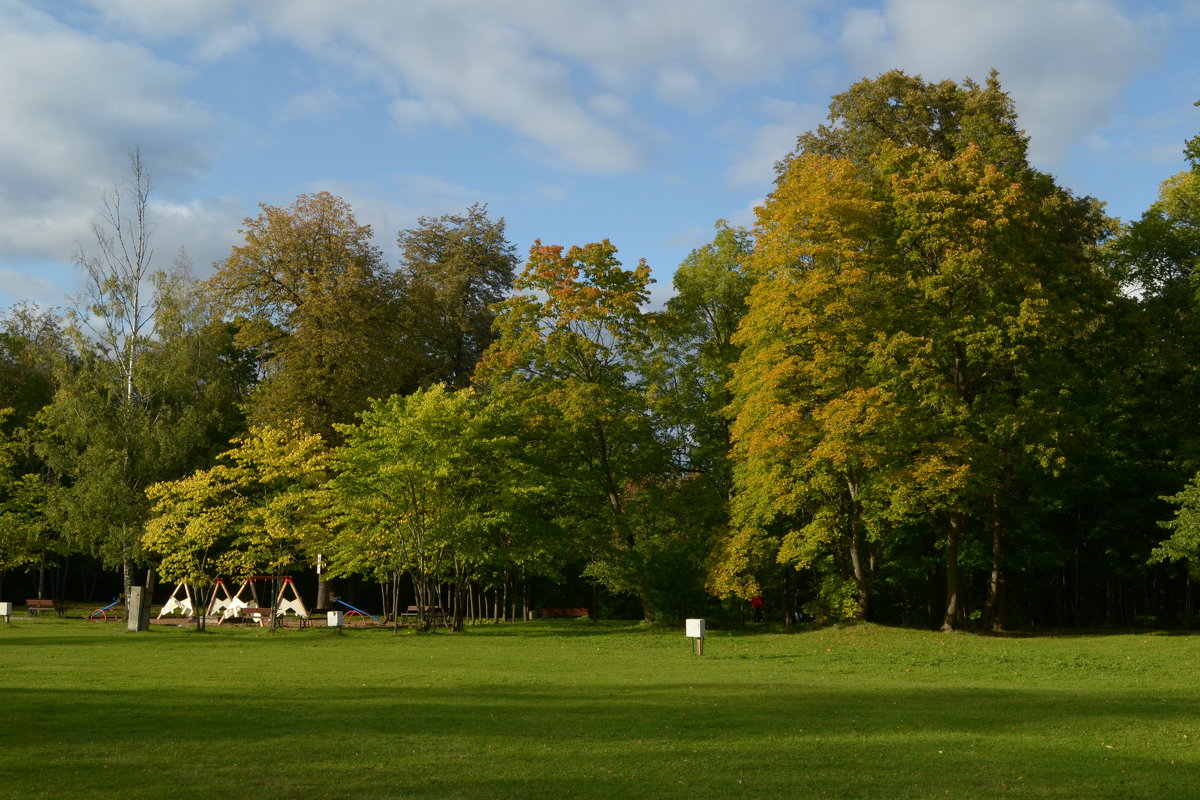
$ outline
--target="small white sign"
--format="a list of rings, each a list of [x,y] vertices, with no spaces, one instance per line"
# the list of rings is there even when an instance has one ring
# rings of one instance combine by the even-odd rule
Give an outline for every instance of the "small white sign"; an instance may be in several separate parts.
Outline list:
[[[685,633],[688,638],[703,639],[705,635],[705,619],[687,619],[685,623]]]

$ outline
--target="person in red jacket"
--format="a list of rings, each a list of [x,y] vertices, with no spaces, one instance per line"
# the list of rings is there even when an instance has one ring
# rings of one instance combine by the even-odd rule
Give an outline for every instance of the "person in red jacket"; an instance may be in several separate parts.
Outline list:
[[[761,595],[757,595],[752,598],[751,603],[754,613],[754,622],[763,622],[763,599]]]

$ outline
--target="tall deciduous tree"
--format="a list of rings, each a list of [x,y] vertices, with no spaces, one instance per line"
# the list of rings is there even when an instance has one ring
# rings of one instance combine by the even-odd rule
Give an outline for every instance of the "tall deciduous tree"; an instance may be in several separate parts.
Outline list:
[[[221,455],[222,463],[180,479],[154,484],[146,492],[154,502],[154,516],[146,527],[142,544],[162,557],[161,569],[167,578],[192,583],[206,592],[220,574],[242,578],[265,573],[276,578],[273,594],[279,590],[278,579],[286,571],[304,560],[311,560],[327,542],[326,511],[317,494],[327,478],[329,452],[320,436],[303,430],[297,421],[284,428],[258,426],[233,441],[234,446]]]
[[[746,267],[753,247],[747,230],[718,220],[713,241],[691,252],[676,271],[673,280],[675,295],[667,301],[664,311],[656,315],[651,329],[654,346],[644,366],[656,423],[671,445],[679,469],[707,474],[728,493],[729,420],[725,410],[732,398],[727,387],[741,350],[732,340],[745,311],[752,280]]]
[[[3,588],[3,580],[7,572],[35,565],[44,555],[44,544],[40,535],[44,526],[44,488],[36,474],[18,474],[18,444],[4,432],[4,423],[11,414],[11,409],[0,408],[0,593]]]
[[[386,396],[398,388],[412,363],[397,347],[393,329],[394,293],[384,269],[381,253],[372,243],[370,226],[358,224],[348,203],[327,192],[301,196],[289,207],[263,205],[261,214],[244,222],[245,243],[235,246],[206,285],[207,293],[221,313],[238,325],[237,344],[255,352],[262,377],[248,409],[255,424],[284,425],[295,418],[330,442],[339,439],[334,425],[349,422],[367,405],[367,398]]]
[[[1138,410],[1146,414],[1145,421],[1139,418],[1139,434],[1151,434],[1154,447],[1141,472],[1178,482],[1180,473],[1193,475],[1187,485],[1167,499],[1176,506],[1174,517],[1165,524],[1172,534],[1157,547],[1151,558],[1156,561],[1187,561],[1194,565],[1200,556],[1200,460],[1200,420],[1195,399],[1200,380],[1200,226],[1200,134],[1188,141],[1184,150],[1191,167],[1163,182],[1158,200],[1113,242],[1110,253],[1120,275],[1139,289],[1139,303],[1152,334],[1145,338],[1136,369]]]
[[[53,400],[55,387],[55,364],[64,358],[69,350],[63,331],[61,318],[56,312],[22,304],[13,308],[0,319],[0,452],[0,463],[0,482],[0,551],[0,571],[36,564],[38,568],[38,598],[45,597],[45,573],[49,560],[65,551],[64,543],[47,522],[47,486],[43,479],[48,470],[30,445],[38,412]]]
[[[335,475],[328,485],[328,498],[340,527],[330,550],[334,569],[344,574],[358,572],[393,583],[392,602],[398,603],[400,575],[407,574],[411,579],[418,608],[418,623],[426,628],[432,623],[425,610],[438,604],[438,586],[450,582],[455,592],[452,608],[455,628],[461,628],[467,582],[476,577],[482,565],[498,555],[493,551],[502,534],[519,516],[519,509],[541,490],[530,469],[517,458],[517,438],[502,430],[492,408],[478,400],[471,389],[450,392],[440,385],[403,397],[395,395],[386,401],[374,401],[357,425],[345,427],[346,443],[336,452]],[[390,610],[398,621],[398,607]]]
[[[833,551],[841,574],[853,580],[857,590],[857,614],[867,614],[881,529],[866,514],[873,487],[882,480],[882,399],[866,373],[870,345],[888,323],[880,303],[890,281],[873,269],[871,250],[876,241],[879,207],[852,161],[804,154],[791,161],[788,172],[759,214],[756,248],[749,267],[757,282],[751,293],[749,311],[735,342],[745,347],[734,376],[735,493],[733,503],[734,533],[713,576],[713,589],[746,597],[763,591],[753,573],[765,569],[764,556],[777,557],[800,568],[812,567],[822,554]]]
[[[639,533],[628,512],[644,484],[665,474],[666,464],[649,424],[645,396],[633,371],[649,344],[649,318],[641,309],[650,279],[646,263],[625,270],[612,243],[605,241],[568,249],[536,243],[531,249],[529,260],[514,286],[518,293],[498,306],[498,338],[481,361],[478,377],[485,389],[522,401],[528,412],[533,440],[556,450],[554,461],[561,479],[557,488],[582,552],[590,553],[590,572],[614,590],[634,593],[642,599],[646,616],[653,615],[647,603],[648,566],[637,548]]]
[[[725,410],[731,399],[728,384],[741,349],[731,341],[746,308],[746,300],[752,280],[746,268],[752,245],[748,231],[719,220],[713,240],[688,254],[673,276],[675,295],[650,319],[651,349],[637,364],[645,382],[648,406],[659,441],[670,455],[670,468],[660,479],[645,486],[639,515],[645,561],[654,565],[650,583],[651,605],[664,617],[709,615],[704,606],[713,603],[704,586],[712,550],[727,528],[729,499],[731,494],[729,418]]]
[[[136,150],[130,157],[131,177],[102,196],[101,218],[93,227],[95,249],[80,249],[78,260],[87,281],[67,329],[75,353],[58,361],[55,399],[38,414],[37,450],[57,479],[49,498],[52,523],[72,537],[78,547],[94,549],[108,566],[121,566],[126,589],[133,583],[132,569],[141,559],[140,538],[149,507],[143,491],[151,483],[182,474],[199,451],[209,451],[210,439],[229,399],[221,357],[205,329],[204,308],[197,303],[185,253],[167,271],[153,268],[149,212],[150,178]]]
[[[286,427],[295,419],[333,445],[341,440],[337,425],[350,423],[372,398],[412,390],[421,359],[398,324],[402,321],[395,279],[385,271],[381,253],[372,242],[372,228],[358,223],[348,203],[327,192],[300,196],[288,207],[263,205],[261,214],[243,223],[244,243],[234,247],[205,287],[219,310],[237,326],[237,343],[256,354],[261,380],[248,404],[250,420],[259,425]],[[328,589],[322,577],[318,592],[318,607],[328,607]]]
[[[501,301],[511,287],[519,258],[505,236],[505,219],[489,220],[486,206],[474,204],[462,214],[448,214],[436,218],[420,217],[417,227],[399,232],[397,243],[402,253],[398,276],[413,351],[419,354],[421,380],[428,384],[442,382],[454,389],[467,386],[481,356],[492,340],[493,305]]]
[[[179,275],[153,269],[152,225],[149,218],[150,176],[143,163],[139,148],[130,153],[130,176],[109,191],[100,193],[100,217],[91,224],[95,246],[89,249],[78,247],[75,260],[85,274],[86,283],[78,302],[75,319],[91,336],[122,378],[124,401],[129,405],[134,401],[141,355],[152,336],[156,317],[166,295],[172,292]]]
[[[754,263],[762,274],[742,334],[747,354],[737,376],[739,470],[746,492],[734,505],[743,527],[783,525],[782,558],[801,563],[834,542],[845,542],[862,605],[879,551],[864,553],[854,545],[869,541],[884,544],[896,528],[941,527],[946,591],[943,628],[960,627],[966,620],[960,557],[968,535],[990,540],[992,569],[987,607],[994,609],[1003,595],[1008,501],[1062,467],[1062,440],[1080,420],[1062,400],[1075,375],[1069,353],[1084,340],[1115,293],[1090,260],[1090,247],[1104,232],[1104,221],[1090,200],[1077,200],[1025,165],[1014,109],[993,75],[985,86],[926,83],[899,73],[888,73],[834,98],[832,125],[800,138],[800,150],[785,163],[777,190],[760,215]]]
[[[54,391],[54,362],[68,351],[68,345],[62,328],[62,318],[56,310],[46,310],[26,304],[20,304],[10,309],[0,320],[0,408],[7,407],[13,410],[4,423],[12,430],[27,426],[39,410],[51,401]]]

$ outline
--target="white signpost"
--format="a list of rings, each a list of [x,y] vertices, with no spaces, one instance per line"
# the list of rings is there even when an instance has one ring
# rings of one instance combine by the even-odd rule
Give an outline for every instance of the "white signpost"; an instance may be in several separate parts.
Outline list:
[[[695,651],[698,656],[702,656],[706,624],[705,619],[687,619],[685,622],[685,633],[687,637],[694,640]]]

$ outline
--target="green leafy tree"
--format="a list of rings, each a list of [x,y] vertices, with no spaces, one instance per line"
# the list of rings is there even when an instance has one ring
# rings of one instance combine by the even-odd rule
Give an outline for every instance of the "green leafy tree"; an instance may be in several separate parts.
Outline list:
[[[0,409],[0,596],[2,596],[3,580],[6,573],[34,565],[44,558],[44,545],[41,534],[44,526],[44,488],[36,474],[17,475],[19,444],[3,433],[3,422],[12,414],[12,409]]]
[[[237,474],[230,466],[220,464],[178,480],[156,483],[146,489],[153,506],[142,540],[145,549],[159,557],[158,568],[160,575],[168,581],[186,583],[195,590],[197,630],[204,630],[205,613],[215,581],[223,574],[228,574],[222,558],[233,545],[240,520],[246,513],[247,500],[236,492]]]
[[[805,570],[832,549],[841,576],[853,580],[858,594],[855,616],[868,612],[882,528],[867,512],[873,489],[886,478],[887,422],[879,390],[872,387],[866,370],[873,341],[889,322],[879,300],[887,296],[889,280],[872,268],[871,250],[880,207],[851,161],[805,154],[792,160],[787,174],[760,213],[755,251],[749,266],[757,280],[750,296],[750,309],[734,342],[745,347],[733,380],[735,491],[733,502],[734,530],[710,581],[715,592],[748,598],[764,591],[757,577],[777,558]]]
[[[968,78],[960,84],[948,79],[934,84],[899,70],[890,70],[872,79],[862,79],[831,99],[829,122],[799,136],[795,152],[776,165],[779,178],[785,176],[790,159],[801,153],[830,155],[869,169],[872,161],[884,147],[913,147],[950,160],[972,146],[981,150],[984,160],[1006,174],[1014,175],[1027,172],[1027,139],[1019,125],[1015,105],[1001,86],[997,72],[993,69],[982,86]]]
[[[752,280],[746,268],[753,246],[748,231],[719,220],[713,241],[690,253],[677,270],[672,281],[676,293],[667,301],[664,311],[654,316],[651,328],[653,348],[641,368],[645,375],[656,424],[675,454],[675,460],[681,470],[705,473],[728,493],[729,420],[725,412],[731,400],[728,384],[741,350],[732,340],[745,311]]]
[[[391,618],[398,622],[399,580],[406,573],[411,580],[418,610],[418,624],[427,629],[432,623],[425,609],[440,605],[438,587],[449,582],[453,589],[454,628],[461,628],[465,603],[465,588],[503,542],[503,535],[519,517],[519,509],[541,490],[529,468],[517,456],[517,439],[503,430],[491,407],[479,401],[470,389],[452,392],[440,385],[405,396],[394,395],[386,401],[374,401],[357,425],[345,427],[346,443],[338,450],[334,475],[328,486],[329,503],[339,527],[331,547],[333,569],[343,574],[362,573],[393,584]]]
[[[13,413],[5,420],[5,426],[14,431],[27,426],[40,409],[49,403],[54,393],[54,361],[69,350],[62,326],[62,319],[56,311],[42,309],[26,304],[20,304],[10,309],[0,320],[0,408],[11,408]]]
[[[352,422],[356,414],[368,407],[368,399],[412,390],[416,384],[422,358],[404,331],[406,322],[396,280],[387,272],[379,249],[372,242],[372,227],[358,224],[348,203],[327,192],[301,195],[288,207],[262,205],[260,215],[244,220],[244,243],[234,247],[205,286],[208,297],[236,329],[236,344],[253,352],[261,378],[246,407],[251,423],[285,428],[295,419],[334,446],[341,440],[337,425]],[[322,575],[318,591],[317,607],[329,607],[328,588]]]
[[[1126,322],[1126,347],[1134,349],[1136,369],[1128,370],[1132,384],[1123,394],[1136,402],[1129,416],[1143,418],[1129,434],[1138,438],[1153,435],[1144,448],[1159,464],[1145,463],[1142,468],[1165,482],[1155,494],[1164,494],[1170,484],[1179,485],[1179,469],[1190,475],[1200,464],[1200,407],[1194,401],[1200,389],[1200,305],[1197,301],[1197,277],[1200,273],[1200,157],[1189,169],[1170,177],[1161,185],[1158,200],[1137,220],[1126,226],[1106,245],[1105,257],[1116,279],[1121,281],[1135,300],[1137,308]],[[1165,425],[1147,425],[1146,420],[1163,420]]]
[[[136,151],[131,156],[131,178],[103,196],[101,218],[93,227],[96,242],[93,251],[80,250],[78,261],[87,280],[66,328],[72,351],[56,360],[54,400],[39,412],[34,438],[35,448],[52,477],[48,503],[50,523],[70,539],[74,547],[96,553],[105,566],[122,568],[126,591],[133,582],[133,568],[142,561],[139,541],[150,508],[143,490],[152,483],[181,475],[213,451],[213,436],[221,440],[233,389],[225,350],[211,327],[190,277],[185,253],[167,270],[155,270],[150,242],[149,178]]]
[[[328,541],[326,513],[318,492],[328,477],[329,452],[320,436],[304,431],[298,422],[285,429],[259,425],[233,441],[234,446],[221,455],[221,463],[181,479],[154,484],[146,492],[155,504],[142,541],[147,549],[161,556],[160,569],[169,580],[183,581],[200,588],[199,596],[204,600],[219,575],[241,578],[267,573],[274,578],[272,596],[277,595],[281,575],[307,558],[311,560]],[[272,614],[272,630],[277,622]]]
[[[1158,200],[1113,242],[1108,253],[1120,276],[1139,289],[1140,316],[1150,331],[1141,341],[1134,392],[1137,413],[1150,415],[1139,421],[1136,432],[1151,437],[1151,447],[1140,448],[1147,457],[1139,464],[1142,479],[1148,474],[1159,478],[1151,487],[1159,489],[1180,481],[1180,473],[1194,475],[1183,490],[1163,499],[1176,506],[1173,518],[1164,523],[1172,534],[1152,552],[1151,561],[1196,561],[1200,554],[1199,515],[1200,481],[1195,477],[1200,458],[1200,422],[1195,396],[1200,380],[1200,299],[1200,146],[1200,135],[1189,140],[1185,149],[1191,168],[1168,178],[1161,186]]]
[[[1056,477],[1065,459],[1062,442],[1081,421],[1062,390],[1080,381],[1068,354],[1088,341],[1096,320],[1116,294],[1092,261],[1093,246],[1106,230],[1095,203],[1072,197],[1023,163],[1024,140],[1015,127],[1015,111],[993,75],[983,90],[973,83],[932,85],[892,72],[834,98],[832,125],[802,137],[759,221],[754,264],[761,276],[741,336],[747,353],[735,379],[740,492],[734,508],[747,548],[780,536],[779,558],[805,566],[832,547],[858,586],[860,611],[865,611],[875,571],[896,533],[940,527],[946,595],[943,629],[962,627],[967,617],[961,572],[966,542],[991,540],[991,569],[986,611],[993,614],[1003,601],[1009,501]]]
[[[884,168],[891,192],[885,196],[898,231],[896,257],[902,278],[905,327],[878,349],[887,370],[885,384],[904,409],[905,428],[925,441],[916,451],[913,479],[937,494],[923,505],[943,518],[947,599],[943,629],[965,625],[967,612],[959,567],[964,537],[971,528],[990,539],[991,573],[984,621],[994,625],[1005,583],[1006,537],[1012,522],[1006,509],[1033,486],[1056,479],[1066,465],[1066,439],[1087,429],[1081,409],[1062,389],[1080,390],[1084,381],[1070,354],[1091,349],[1095,328],[1116,296],[1115,287],[1099,273],[1091,247],[1106,234],[1105,221],[1089,200],[1077,200],[1031,171],[1013,177],[986,160],[982,150],[971,145],[950,161],[908,148],[896,152]]]
[[[503,300],[511,286],[518,261],[514,246],[505,239],[505,220],[489,220],[486,206],[474,204],[462,214],[448,214],[437,218],[421,217],[416,228],[400,231],[397,242],[402,254],[397,276],[406,316],[405,328],[422,363],[420,374],[423,384],[444,383],[455,389],[468,385],[477,363],[492,340],[493,305]]]
[[[3,539],[0,572],[36,564],[38,569],[37,596],[43,598],[46,592],[46,569],[48,564],[63,553],[66,545],[47,521],[47,488],[43,478],[49,472],[31,445],[35,418],[39,411],[53,400],[55,388],[54,364],[65,357],[68,350],[61,319],[56,312],[22,304],[12,308],[0,321],[0,409],[7,407],[10,413],[0,415],[0,440],[7,466],[0,466],[0,532]]]
[[[637,364],[643,379],[655,433],[672,460],[668,473],[642,487],[646,502],[640,503],[638,548],[643,562],[654,565],[647,584],[651,607],[663,618],[712,615],[704,581],[713,549],[727,525],[732,482],[729,468],[730,430],[726,409],[731,400],[728,384],[741,349],[731,341],[746,309],[746,300],[752,281],[746,267],[752,247],[749,232],[720,220],[713,241],[691,252],[678,268],[673,279],[675,294],[650,321],[651,348]]]
[[[393,321],[397,312],[394,288],[385,271],[380,251],[372,243],[371,227],[358,224],[348,203],[326,192],[301,196],[289,207],[262,206],[262,213],[243,222],[244,243],[234,247],[204,287],[219,313],[237,326],[236,343],[256,356],[260,379],[247,408],[254,424],[284,426],[294,418],[332,443],[339,439],[334,425],[351,422],[355,414],[367,407],[367,398],[385,396],[404,385],[412,361],[396,343]]]
[[[555,490],[561,501],[563,523],[576,537],[575,548],[588,555],[590,573],[613,591],[633,593],[641,599],[646,617],[652,617],[647,588],[653,569],[638,553],[639,531],[629,513],[644,487],[669,472],[664,452],[653,434],[644,391],[634,371],[649,346],[650,317],[641,310],[650,278],[645,262],[631,270],[623,268],[613,245],[606,241],[568,249],[536,243],[531,249],[529,260],[514,285],[516,294],[497,306],[497,339],[484,356],[477,377],[486,390],[524,405],[531,446],[546,447],[558,478]]]

